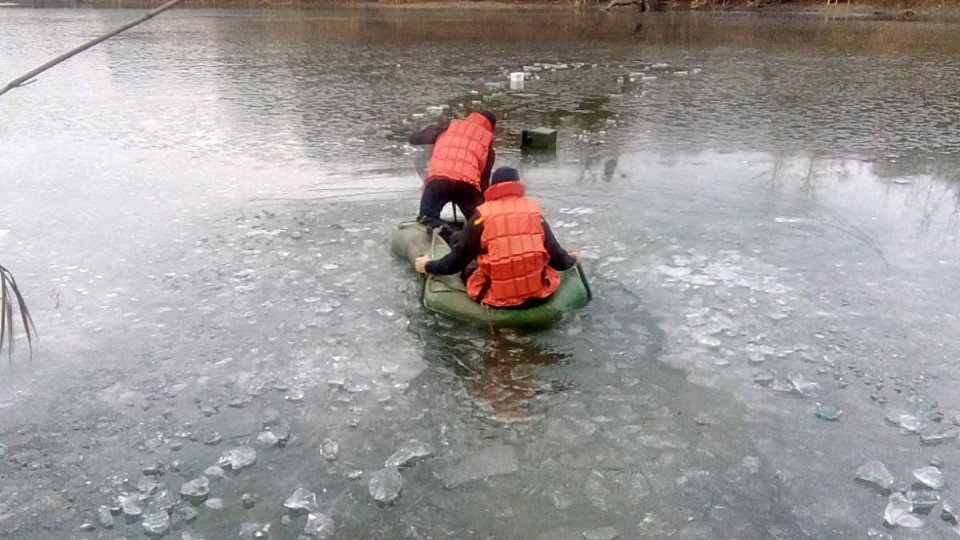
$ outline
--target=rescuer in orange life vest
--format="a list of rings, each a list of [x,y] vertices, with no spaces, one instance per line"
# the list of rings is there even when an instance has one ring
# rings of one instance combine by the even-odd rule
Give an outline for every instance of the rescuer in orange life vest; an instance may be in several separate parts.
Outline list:
[[[449,275],[462,271],[468,294],[476,301],[492,307],[525,307],[537,304],[548,298],[559,286],[561,279],[558,272],[571,268],[581,259],[579,253],[570,254],[561,247],[541,214],[538,202],[525,196],[525,186],[520,180],[518,170],[508,167],[500,167],[493,175],[491,184],[484,193],[485,201],[468,221],[457,243],[449,254],[437,261],[421,256],[414,261],[417,272],[441,275]]]
[[[473,113],[463,120],[456,119],[446,123],[432,125],[410,136],[410,143],[416,145],[435,144],[425,179],[418,217],[418,221],[432,227],[441,227],[446,224],[440,217],[442,209],[450,201],[460,207],[464,217],[472,216],[477,206],[483,202],[482,192],[487,187],[496,154],[492,148],[494,137],[493,131],[496,123],[496,116],[488,110],[477,113]]]

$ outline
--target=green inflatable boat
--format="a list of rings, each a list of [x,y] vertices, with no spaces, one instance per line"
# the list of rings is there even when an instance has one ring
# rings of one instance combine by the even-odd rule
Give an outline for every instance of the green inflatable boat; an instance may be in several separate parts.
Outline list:
[[[474,301],[467,295],[465,286],[459,275],[443,276],[427,275],[421,297],[426,308],[458,320],[508,328],[533,328],[549,326],[561,319],[564,314],[584,306],[589,302],[591,295],[587,282],[579,265],[561,273],[562,281],[560,286],[546,302],[529,308],[501,309],[484,307]],[[412,263],[417,257],[426,256],[437,259],[444,256],[452,250],[436,231],[431,236],[424,225],[416,222],[404,222],[391,232],[391,249],[396,256],[407,259]]]

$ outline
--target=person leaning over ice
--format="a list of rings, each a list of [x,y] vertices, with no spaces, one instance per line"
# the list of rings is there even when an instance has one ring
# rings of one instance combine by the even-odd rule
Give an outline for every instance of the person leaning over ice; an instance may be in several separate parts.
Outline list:
[[[450,275],[461,271],[469,296],[477,302],[493,307],[528,307],[543,302],[557,289],[561,281],[559,273],[574,266],[580,259],[580,253],[570,254],[559,245],[546,221],[542,217],[539,204],[536,200],[525,196],[525,185],[521,182],[517,169],[502,166],[493,175],[490,185],[484,192],[485,201],[468,221],[457,243],[449,254],[438,260],[420,257],[414,261],[417,272],[439,275]]]
[[[487,187],[495,158],[493,146],[496,117],[490,110],[477,113],[472,113],[464,120],[455,119],[444,123],[432,125],[412,135],[408,141],[414,145],[435,145],[425,179],[418,217],[418,221],[430,227],[442,227],[446,224],[440,217],[442,209],[450,201],[460,207],[464,217],[472,216],[478,205],[483,202],[482,192]]]

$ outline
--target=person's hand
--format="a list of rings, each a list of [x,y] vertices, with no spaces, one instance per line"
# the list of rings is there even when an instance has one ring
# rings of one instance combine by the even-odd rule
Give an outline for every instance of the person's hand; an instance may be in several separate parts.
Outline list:
[[[426,273],[426,265],[431,259],[425,256],[422,256],[415,259],[414,265],[417,272],[424,274]]]
[[[574,251],[570,251],[570,255],[574,257],[577,264],[579,264],[582,260],[582,253],[578,250],[572,250]]]

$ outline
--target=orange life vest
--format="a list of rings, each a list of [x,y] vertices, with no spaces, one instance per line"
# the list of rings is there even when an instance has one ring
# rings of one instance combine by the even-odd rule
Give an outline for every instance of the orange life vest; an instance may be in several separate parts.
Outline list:
[[[492,125],[488,119],[479,113],[472,113],[464,120],[452,120],[448,128],[436,140],[426,178],[427,183],[436,178],[445,178],[469,183],[480,189],[482,173],[485,167],[494,138]]]
[[[525,185],[518,181],[498,183],[489,187],[484,194],[486,202],[478,207],[476,220],[483,225],[481,253],[477,259],[477,270],[468,278],[467,293],[475,300],[484,304],[496,307],[518,306],[531,299],[543,299],[548,297],[559,287],[561,279],[557,271],[549,266],[549,256],[544,245],[544,233],[540,208],[536,200],[525,197]]]

